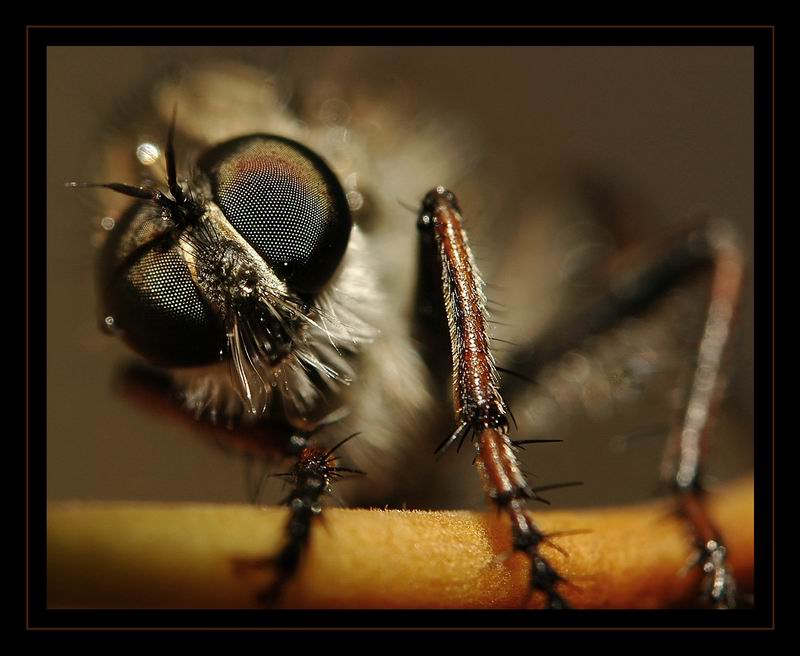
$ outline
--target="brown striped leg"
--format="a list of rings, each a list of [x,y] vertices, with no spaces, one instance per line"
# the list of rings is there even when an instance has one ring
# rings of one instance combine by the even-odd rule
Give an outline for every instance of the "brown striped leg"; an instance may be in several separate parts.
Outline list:
[[[525,509],[525,499],[537,498],[536,492],[529,487],[520,469],[508,431],[508,410],[500,394],[497,370],[490,350],[486,327],[485,299],[480,278],[462,225],[461,216],[454,194],[439,186],[427,194],[423,202],[418,224],[421,231],[423,255],[427,249],[437,262],[451,345],[453,394],[457,428],[436,450],[440,452],[456,441],[473,440],[476,452],[475,460],[489,498],[512,520],[512,549],[525,554],[531,561],[530,582],[531,589],[545,594],[547,608],[568,608],[569,604],[556,589],[562,578],[539,552],[539,547],[546,539]]]

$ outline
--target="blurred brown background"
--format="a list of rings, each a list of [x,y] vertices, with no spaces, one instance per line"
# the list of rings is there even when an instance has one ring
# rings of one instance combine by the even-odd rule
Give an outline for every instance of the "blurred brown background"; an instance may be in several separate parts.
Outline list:
[[[750,48],[705,47],[533,48],[306,48],[275,51],[237,48],[56,48],[48,52],[48,406],[48,498],[244,501],[243,464],[193,436],[190,431],[148,415],[115,393],[111,384],[115,364],[128,354],[121,344],[100,334],[94,292],[93,206],[77,192],[63,188],[64,181],[87,179],[93,148],[114,105],[172,65],[223,57],[272,62],[288,57],[311,74],[320,61],[336,61],[344,77],[359,85],[402,86],[417,109],[463,120],[483,146],[480,166],[503,172],[512,193],[525,193],[558,170],[591,169],[642,200],[648,211],[642,231],[655,235],[668,223],[704,207],[731,220],[740,228],[745,244],[753,244],[753,54]],[[751,274],[743,309],[730,406],[735,406],[738,439],[716,450],[736,452],[730,472],[746,469],[752,456],[753,402],[753,311]],[[563,497],[566,504],[625,500],[625,480],[617,475],[622,492],[590,490]],[[560,464],[564,470],[543,476],[547,481],[582,477],[576,460]],[[275,502],[278,487],[272,482],[263,499]],[[470,477],[469,457],[462,452],[459,465]],[[482,494],[475,476],[475,496]]]

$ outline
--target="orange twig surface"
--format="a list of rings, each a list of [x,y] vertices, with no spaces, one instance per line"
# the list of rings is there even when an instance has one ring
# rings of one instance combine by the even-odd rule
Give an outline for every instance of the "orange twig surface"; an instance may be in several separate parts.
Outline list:
[[[235,559],[267,556],[277,551],[283,539],[286,509],[228,505],[170,504],[102,502],[51,503],[48,519],[48,599],[50,607],[183,608],[254,608],[257,592],[269,581],[270,573],[236,570]],[[491,513],[329,509],[312,536],[310,552],[295,581],[288,586],[282,605],[293,607],[372,608],[520,608],[527,596],[528,565],[522,555],[503,557],[510,549],[507,519]],[[682,573],[692,550],[684,525],[670,513],[669,500],[642,505],[604,509],[536,512],[536,520],[546,533],[584,529],[589,532],[558,537],[542,549],[557,570],[573,583],[561,589],[572,605],[581,608],[661,608],[690,604],[697,593],[699,572]],[[741,588],[752,590],[754,559],[753,479],[748,477],[713,490],[708,496],[712,515],[727,539],[734,573]],[[536,608],[542,601],[535,595],[528,605]]]

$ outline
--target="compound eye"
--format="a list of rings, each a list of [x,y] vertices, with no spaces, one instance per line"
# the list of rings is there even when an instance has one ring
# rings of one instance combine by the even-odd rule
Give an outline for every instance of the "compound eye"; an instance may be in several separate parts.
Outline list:
[[[186,367],[210,364],[219,361],[221,352],[226,346],[226,334],[222,324],[196,287],[180,251],[163,229],[158,209],[147,203],[137,202],[124,214],[104,245],[100,258],[99,279],[104,316],[113,318],[113,325],[134,350],[160,365]]]
[[[324,161],[312,151],[297,142],[270,135],[251,135],[223,143],[206,152],[198,161],[199,168],[210,178],[214,199],[228,220],[290,287],[301,293],[313,293],[319,290],[331,277],[341,261],[348,242],[352,221],[344,193],[335,175]]]

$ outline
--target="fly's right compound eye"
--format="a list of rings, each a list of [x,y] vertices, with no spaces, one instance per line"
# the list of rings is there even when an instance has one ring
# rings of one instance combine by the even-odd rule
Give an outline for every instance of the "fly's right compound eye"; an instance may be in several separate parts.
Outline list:
[[[298,142],[273,135],[249,135],[223,143],[206,152],[199,160],[199,167],[208,176],[215,201],[231,224],[264,259],[292,290],[304,294],[314,294],[329,280],[340,263],[347,246],[352,226],[352,221],[344,192],[334,173],[318,155]]]
[[[146,202],[136,202],[120,220],[105,245],[101,255],[99,283],[105,314],[113,319],[114,326],[133,349],[156,364],[175,367],[204,365],[218,361],[226,346],[225,331],[221,322],[195,285],[185,262],[168,230],[162,227],[161,208]]]

